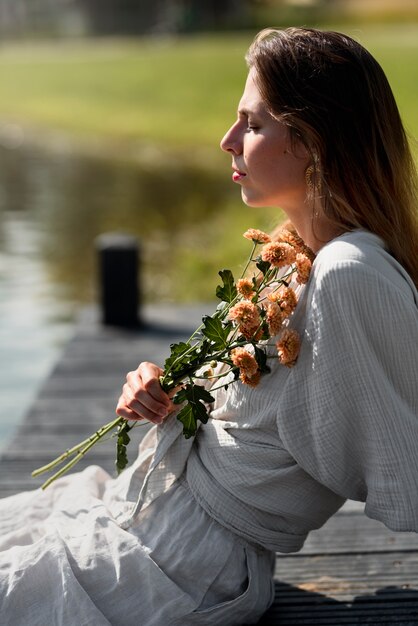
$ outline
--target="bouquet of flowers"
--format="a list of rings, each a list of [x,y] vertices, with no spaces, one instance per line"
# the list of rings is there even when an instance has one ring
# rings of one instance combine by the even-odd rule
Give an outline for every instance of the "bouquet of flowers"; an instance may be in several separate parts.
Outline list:
[[[297,296],[290,284],[293,280],[302,285],[308,281],[314,255],[292,228],[282,228],[274,242],[267,233],[254,229],[247,230],[243,236],[252,242],[252,249],[240,279],[236,281],[228,268],[218,272],[223,283],[216,288],[216,295],[220,302],[212,315],[203,317],[202,323],[187,341],[170,345],[170,356],[165,361],[163,374],[160,379],[161,386],[167,392],[177,389],[172,402],[182,406],[176,416],[183,425],[183,433],[186,438],[196,435],[198,421],[206,423],[209,416],[207,406],[214,402],[213,391],[239,380],[244,384],[256,388],[262,375],[269,372],[267,348],[274,337],[278,360],[285,366],[291,367],[295,364],[299,350],[300,340],[296,331],[288,328],[288,320],[297,305]],[[116,463],[118,473],[127,466],[127,446],[130,440],[129,431],[139,423],[131,421],[118,417],[100,428],[91,436],[65,452],[48,464],[32,472],[33,477],[66,463],[41,486],[45,488],[75,465],[93,446],[112,432],[117,438]],[[203,380],[210,380],[210,392],[204,384],[198,383]]]

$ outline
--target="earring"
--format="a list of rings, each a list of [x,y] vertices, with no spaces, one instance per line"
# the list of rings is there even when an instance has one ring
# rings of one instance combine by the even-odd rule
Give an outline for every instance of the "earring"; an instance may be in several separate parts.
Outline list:
[[[306,168],[305,173],[305,181],[307,186],[310,191],[313,191],[314,187],[313,177],[314,171],[314,167],[315,166],[311,165]]]
[[[311,165],[306,168],[305,173],[305,181],[309,191],[311,192],[318,191],[319,187],[317,180],[316,180],[319,174],[319,171],[317,167],[316,171],[314,165]]]

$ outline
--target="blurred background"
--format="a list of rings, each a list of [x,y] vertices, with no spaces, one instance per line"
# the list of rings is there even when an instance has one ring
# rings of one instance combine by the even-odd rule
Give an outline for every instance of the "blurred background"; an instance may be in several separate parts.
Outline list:
[[[341,30],[361,41],[377,58],[388,75],[411,139],[418,136],[418,0],[0,0],[0,448],[22,415],[72,329],[73,318],[81,306],[96,301],[96,269],[95,238],[102,232],[123,231],[141,238],[143,249],[143,288],[145,300],[158,302],[210,300],[222,266],[237,270],[247,253],[247,245],[241,234],[248,227],[270,228],[279,218],[276,211],[245,208],[230,177],[230,159],[219,151],[219,140],[233,120],[246,73],[243,56],[255,33],[265,26],[313,26]]]

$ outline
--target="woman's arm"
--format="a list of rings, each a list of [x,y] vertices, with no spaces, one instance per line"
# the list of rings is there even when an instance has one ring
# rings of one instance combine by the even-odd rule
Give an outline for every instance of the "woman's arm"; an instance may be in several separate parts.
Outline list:
[[[314,271],[310,287],[311,297],[307,304],[307,320],[297,364],[290,372],[282,392],[278,409],[278,427],[284,446],[303,469],[319,482],[342,497],[366,502],[365,514],[381,521],[394,530],[418,530],[418,388],[417,383],[418,361],[418,298],[412,283],[400,268],[381,254],[379,270],[378,257],[370,252],[338,258],[339,248],[331,245]]]

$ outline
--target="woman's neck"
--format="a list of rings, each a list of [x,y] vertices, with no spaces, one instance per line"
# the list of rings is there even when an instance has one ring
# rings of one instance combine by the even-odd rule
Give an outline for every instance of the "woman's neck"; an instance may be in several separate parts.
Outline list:
[[[318,253],[321,248],[327,243],[344,232],[342,228],[337,226],[333,223],[320,211],[313,213],[309,212],[302,213],[300,212],[288,216],[297,232],[304,242],[314,253]]]

